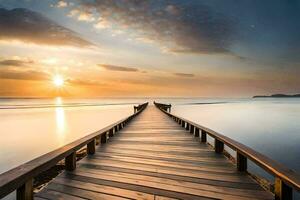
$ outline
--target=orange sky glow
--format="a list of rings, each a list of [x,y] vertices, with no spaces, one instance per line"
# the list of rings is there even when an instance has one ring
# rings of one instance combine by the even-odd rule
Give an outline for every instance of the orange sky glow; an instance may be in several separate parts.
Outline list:
[[[151,3],[147,2],[138,5],[132,4],[125,4],[117,7],[109,2],[104,6],[99,2],[88,4],[80,0],[76,3],[67,0],[55,1],[8,1],[2,0],[0,6],[1,19],[0,24],[0,97],[53,97],[57,96],[78,97],[134,97],[151,96],[180,97],[184,96],[199,97],[247,97],[260,94],[285,93],[299,93],[300,78],[300,60],[291,52],[296,52],[296,35],[292,25],[278,24],[279,30],[260,29],[260,23],[251,13],[243,15],[231,12],[230,7],[224,4],[223,10],[216,10],[221,6],[217,6],[212,2],[199,2],[191,7],[195,2],[189,4],[163,1],[157,8],[145,15],[145,8],[149,7]],[[270,16],[264,16],[265,24],[275,18],[270,9]],[[64,84],[59,84],[53,80],[58,76],[62,78]],[[200,21],[210,17],[212,21]],[[274,13],[278,11],[274,3]],[[295,42],[295,46],[286,46]],[[190,15],[185,14],[191,9]],[[117,14],[112,17],[110,13]],[[281,41],[277,39],[280,35]]]

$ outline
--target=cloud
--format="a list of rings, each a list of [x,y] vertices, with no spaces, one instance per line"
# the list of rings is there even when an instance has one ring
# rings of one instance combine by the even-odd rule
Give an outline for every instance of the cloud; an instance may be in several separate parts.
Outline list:
[[[70,79],[66,81],[68,82],[68,83],[77,85],[90,86],[106,86],[108,85],[102,82],[99,82],[99,80],[91,80],[75,79]]]
[[[140,70],[137,68],[129,67],[121,66],[113,65],[103,64],[99,64],[97,65],[107,70],[114,71],[129,72],[137,72]]]
[[[16,66],[14,67],[27,66],[29,64],[33,64],[34,62],[30,60],[29,61],[21,60],[1,60],[0,62],[0,66]]]
[[[49,78],[49,74],[43,72],[30,70],[22,71],[15,70],[9,69],[0,69],[0,79],[5,79],[22,80],[48,80]]]
[[[8,10],[0,7],[0,40],[18,40],[31,43],[38,44],[47,45],[70,46],[83,47],[94,46],[91,43],[81,38],[78,34],[71,30],[66,28],[47,18],[41,14],[27,9],[19,8]]]
[[[136,38],[145,38],[146,40],[155,42],[168,51],[180,53],[203,53],[207,54],[224,53],[230,53],[229,48],[232,42],[233,34],[235,33],[234,20],[228,17],[214,11],[207,6],[200,3],[190,3],[186,4],[178,1],[164,1],[160,0],[154,1],[143,0],[135,1],[104,0],[100,1],[86,1],[80,0],[81,4],[77,9],[85,12],[96,13],[98,21],[95,21],[95,27],[111,27],[109,26],[102,26],[102,22],[109,22],[114,28],[125,29],[129,30]]]
[[[187,78],[190,78],[195,76],[195,74],[187,73],[174,73],[175,77],[176,76]]]
[[[61,8],[63,8],[68,6],[68,2],[61,0],[57,2],[56,7]]]

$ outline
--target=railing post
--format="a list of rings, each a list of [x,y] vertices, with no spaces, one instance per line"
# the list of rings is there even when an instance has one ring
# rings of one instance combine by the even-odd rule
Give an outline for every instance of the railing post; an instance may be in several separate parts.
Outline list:
[[[100,136],[98,136],[95,138],[95,142],[97,146],[98,145],[100,144]]]
[[[109,131],[109,137],[113,137],[114,136],[114,132],[112,127]]]
[[[96,140],[94,139],[88,143],[87,144],[87,153],[88,155],[92,155],[95,154],[96,148],[95,149],[96,144]]]
[[[72,171],[76,169],[76,152],[74,152],[72,153],[65,158],[65,169],[68,171]]]
[[[186,123],[186,127],[185,128],[186,130],[190,130],[190,124],[188,123]]]
[[[19,200],[33,200],[33,180],[32,178],[30,179],[23,184],[22,186],[17,189],[16,195],[16,199]]]
[[[207,141],[207,135],[205,131],[203,130],[201,130],[201,142],[206,143]]]
[[[181,127],[182,126],[184,129],[185,125],[185,121],[182,121]]]
[[[237,163],[237,170],[241,172],[243,172],[247,171],[247,157],[246,157],[239,152],[237,151],[236,161]]]
[[[215,152],[218,153],[222,153],[224,149],[224,143],[215,138]]]
[[[107,133],[106,132],[101,135],[101,141],[100,139],[101,144],[103,144],[107,142]]]
[[[283,182],[280,178],[276,177],[275,178],[275,200],[292,200],[293,198],[293,193],[292,188]]]
[[[200,132],[199,128],[195,127],[195,135],[193,136],[198,137],[199,137],[199,130]]]
[[[194,125],[190,125],[190,133],[194,134]]]

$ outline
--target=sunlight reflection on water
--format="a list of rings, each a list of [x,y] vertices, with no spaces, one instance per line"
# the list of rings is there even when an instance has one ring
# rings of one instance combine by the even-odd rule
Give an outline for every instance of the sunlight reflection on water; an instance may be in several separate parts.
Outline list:
[[[63,107],[57,107],[55,108],[56,126],[56,131],[58,138],[58,142],[60,146],[64,144],[65,143],[66,127],[65,112]],[[57,106],[61,106],[62,105],[62,101],[61,97],[57,97],[56,100],[56,104]]]

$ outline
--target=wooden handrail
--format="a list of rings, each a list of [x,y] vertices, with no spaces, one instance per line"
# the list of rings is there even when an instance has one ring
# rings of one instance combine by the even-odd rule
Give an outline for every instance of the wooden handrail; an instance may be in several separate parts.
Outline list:
[[[84,146],[87,145],[87,151],[89,155],[95,153],[96,139],[100,138],[101,143],[106,143],[108,134],[111,137],[113,133],[115,133],[121,129],[136,116],[142,112],[147,106],[149,102],[139,105],[139,110],[133,114],[108,126],[66,145],[30,161],[6,172],[0,174],[0,199],[6,196],[15,190],[17,190],[17,199],[33,199],[33,188],[32,184],[34,177],[56,165],[61,160],[65,159],[66,170],[74,170],[76,167],[76,152]]]
[[[237,169],[240,171],[247,171],[247,159],[249,159],[257,165],[275,177],[275,199],[285,200],[286,199],[292,199],[292,188],[297,189],[295,190],[300,191],[300,175],[292,170],[275,161],[264,155],[254,150],[249,147],[234,140],[217,132],[186,119],[170,113],[163,109],[164,104],[154,103],[156,107],[166,114],[174,119],[175,121],[195,135],[195,137],[200,137],[200,131],[201,133],[201,142],[207,142],[206,135],[208,135],[215,139],[215,152],[219,153],[223,152],[224,148],[224,144],[229,147],[233,150],[237,152]]]
[[[147,103],[141,104],[137,106],[134,106],[134,113],[140,111],[142,109],[144,109],[144,106],[148,106],[148,101]]]
[[[166,104],[158,103],[154,101],[153,104],[154,102],[154,106],[155,105],[161,109],[164,109],[162,110],[169,112],[167,111],[171,112],[171,109],[172,105],[170,104]]]

